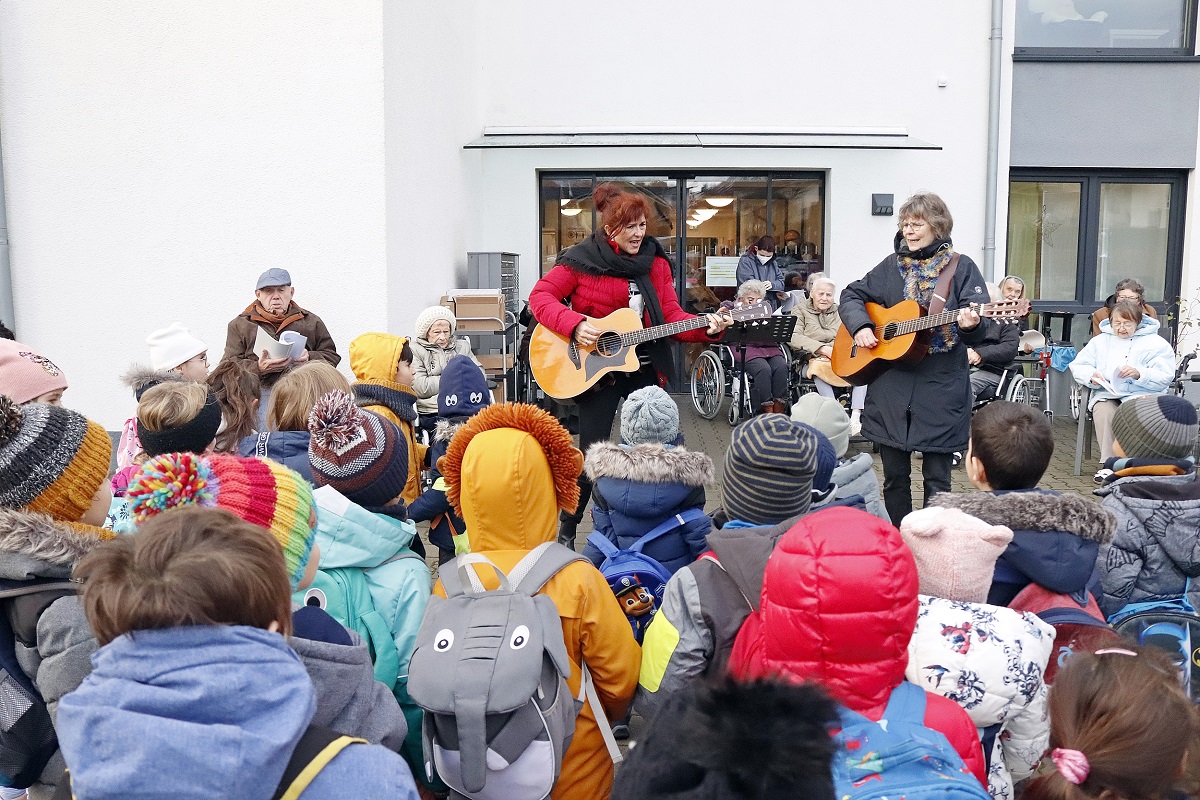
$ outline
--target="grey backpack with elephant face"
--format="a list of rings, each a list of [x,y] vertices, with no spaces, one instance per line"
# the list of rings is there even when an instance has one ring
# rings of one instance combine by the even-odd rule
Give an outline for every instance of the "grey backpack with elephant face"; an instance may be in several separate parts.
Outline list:
[[[410,664],[408,690],[413,700],[424,709],[423,736],[425,770],[431,779],[435,773],[458,795],[476,800],[540,800],[550,795],[574,732],[576,717],[587,697],[615,760],[621,759],[584,664],[581,694],[575,698],[566,686],[571,667],[557,608],[551,598],[537,593],[546,582],[571,562],[585,560],[569,549],[550,541],[534,549],[506,575],[482,554],[467,554],[450,561],[438,571],[447,597],[429,599]],[[474,568],[475,563],[493,568],[500,580],[499,589],[485,590]]]

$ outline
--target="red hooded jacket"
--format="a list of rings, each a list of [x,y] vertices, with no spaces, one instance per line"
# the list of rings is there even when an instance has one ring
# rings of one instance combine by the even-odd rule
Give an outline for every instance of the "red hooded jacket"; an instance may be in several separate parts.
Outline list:
[[[739,631],[729,663],[730,674],[743,679],[775,676],[796,682],[813,681],[822,684],[837,701],[874,721],[881,718],[893,689],[905,679],[909,642],[917,621],[918,572],[911,552],[893,525],[858,509],[839,507],[821,511],[801,519],[778,542],[766,566],[760,603]],[[984,787],[988,786],[979,734],[965,711],[952,700],[927,692],[924,725],[943,734]]]

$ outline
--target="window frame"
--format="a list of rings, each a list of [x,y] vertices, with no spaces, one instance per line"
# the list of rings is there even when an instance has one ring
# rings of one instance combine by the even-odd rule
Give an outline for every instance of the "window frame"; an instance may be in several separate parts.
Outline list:
[[[1168,324],[1164,314],[1178,305],[1181,291],[1188,180],[1188,172],[1179,170],[1143,170],[1040,168],[1011,168],[1009,179],[1011,199],[1011,185],[1018,182],[1081,183],[1075,293],[1075,300],[1032,300],[1033,312],[1057,311],[1088,315],[1095,311],[1103,301],[1094,301],[1098,272],[1101,188],[1107,184],[1170,184],[1170,210],[1168,218],[1163,300],[1148,303],[1160,313],[1160,320],[1173,329],[1178,324],[1174,314]],[[1005,274],[1009,274],[1011,252],[1006,247]],[[1012,203],[1010,198],[1006,229],[1011,228]]]
[[[1014,29],[1013,38],[1015,44],[1013,58],[1014,62],[1058,61],[1065,62],[1183,62],[1200,61],[1200,57],[1196,53],[1197,20],[1200,0],[1186,0],[1182,22],[1182,46],[1175,48],[1111,48],[1055,46],[1051,47],[1027,47],[1016,43],[1017,34]]]

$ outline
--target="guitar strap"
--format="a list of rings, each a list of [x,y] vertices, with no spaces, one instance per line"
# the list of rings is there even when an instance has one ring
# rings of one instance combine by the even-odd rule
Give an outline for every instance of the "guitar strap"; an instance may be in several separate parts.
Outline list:
[[[943,311],[950,295],[953,280],[960,257],[960,253],[955,253],[946,266],[939,274],[927,312],[930,316],[935,315]]]

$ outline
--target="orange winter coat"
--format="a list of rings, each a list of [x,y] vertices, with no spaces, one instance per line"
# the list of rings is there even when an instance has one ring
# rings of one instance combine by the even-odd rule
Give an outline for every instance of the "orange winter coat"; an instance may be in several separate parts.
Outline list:
[[[412,388],[395,382],[397,364],[404,346],[409,341],[406,337],[383,333],[366,333],[355,338],[349,345],[350,365],[357,381],[352,387],[358,405],[391,421],[401,429],[408,444],[409,456],[409,470],[407,482],[401,495],[406,505],[412,503],[421,493],[421,474],[428,445],[417,443],[412,421],[404,419],[397,413],[397,409],[411,411],[414,421],[416,396]]]
[[[506,573],[531,549],[555,538],[557,522],[556,498],[547,457],[531,434],[512,428],[501,428],[477,433],[461,457],[461,472],[451,466],[451,472],[460,475],[460,506],[472,552],[484,554]],[[609,721],[623,718],[635,691],[640,667],[640,651],[625,615],[600,572],[588,562],[574,562],[546,583],[541,593],[551,598],[557,606],[572,667],[568,685],[577,697],[581,679],[581,661],[586,663]],[[574,738],[565,755],[560,777],[551,796],[555,800],[601,800],[610,796],[614,769],[590,705],[585,705],[577,720]],[[490,568],[476,569],[486,588],[496,588],[499,582]],[[444,466],[457,455],[452,450],[439,462]],[[433,588],[436,595],[445,596],[440,582]]]

